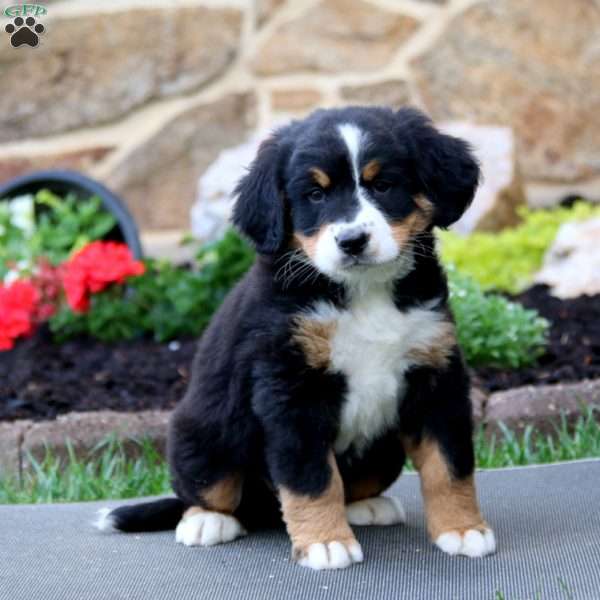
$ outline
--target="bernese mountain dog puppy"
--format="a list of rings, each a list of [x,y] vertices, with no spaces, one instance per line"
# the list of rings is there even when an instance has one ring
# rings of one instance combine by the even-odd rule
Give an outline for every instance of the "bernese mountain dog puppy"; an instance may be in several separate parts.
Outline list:
[[[254,244],[258,253],[255,264],[225,300],[200,340],[188,389],[172,417],[167,448],[176,498],[103,511],[99,527],[133,532],[175,528],[177,541],[188,546],[205,546],[232,541],[251,528],[282,517],[291,539],[293,556],[301,565],[317,569],[340,568],[363,561],[363,552],[350,525],[394,525],[406,518],[399,499],[380,495],[397,479],[408,456],[420,474],[429,534],[436,545],[446,553],[480,557],[495,551],[495,536],[480,513],[473,480],[474,460],[469,383],[448,305],[448,283],[436,255],[433,227],[447,227],[459,218],[474,197],[480,171],[466,143],[437,131],[427,118],[415,109],[350,108],[317,111],[307,118],[282,127],[260,146],[256,159],[238,186],[233,222]]]

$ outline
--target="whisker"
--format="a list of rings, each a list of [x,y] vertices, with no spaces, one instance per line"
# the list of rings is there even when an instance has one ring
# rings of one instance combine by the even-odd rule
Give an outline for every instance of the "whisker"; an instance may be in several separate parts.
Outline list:
[[[277,271],[275,275],[276,280],[281,281],[284,289],[288,287],[295,279],[302,277],[301,283],[308,280],[314,276],[318,276],[318,271],[305,255],[302,249],[297,249],[286,254],[284,258],[285,262]]]
[[[301,257],[302,253],[302,249],[296,249],[287,253],[280,258],[279,261],[283,260],[284,261],[282,265],[276,272],[274,276],[275,280],[279,280],[281,274],[284,280],[287,272],[291,269],[293,261]]]

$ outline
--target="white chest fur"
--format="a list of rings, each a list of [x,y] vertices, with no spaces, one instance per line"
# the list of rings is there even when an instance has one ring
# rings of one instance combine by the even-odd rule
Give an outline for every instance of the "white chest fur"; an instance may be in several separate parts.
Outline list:
[[[411,357],[412,350],[429,347],[448,325],[443,314],[428,307],[420,307],[401,312],[396,308],[388,291],[380,288],[368,292],[353,300],[348,309],[340,310],[327,303],[318,303],[311,312],[310,317],[323,322],[335,322],[335,332],[331,340],[330,369],[341,372],[347,377],[348,391],[342,407],[340,428],[335,445],[336,452],[342,452],[353,446],[358,453],[379,434],[395,424],[399,405],[403,397],[405,384],[404,374],[415,361]]]

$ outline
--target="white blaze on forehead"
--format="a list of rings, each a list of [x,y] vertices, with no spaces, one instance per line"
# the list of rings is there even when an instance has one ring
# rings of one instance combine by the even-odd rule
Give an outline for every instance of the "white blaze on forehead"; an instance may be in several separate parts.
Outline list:
[[[350,123],[346,123],[338,126],[338,130],[348,149],[354,178],[358,186],[359,181],[359,177],[358,158],[360,149],[366,135],[355,125]]]

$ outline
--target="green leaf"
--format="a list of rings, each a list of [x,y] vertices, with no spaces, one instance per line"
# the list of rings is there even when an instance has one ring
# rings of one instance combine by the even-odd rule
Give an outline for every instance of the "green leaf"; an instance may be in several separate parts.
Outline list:
[[[484,293],[480,286],[472,279],[461,274],[453,267],[449,267],[450,306],[456,320],[458,340],[468,363],[473,366],[489,366],[517,368],[534,363],[543,352],[547,342],[548,322],[540,317],[536,311],[529,310],[496,294]]]

